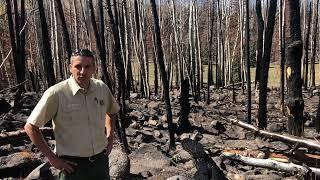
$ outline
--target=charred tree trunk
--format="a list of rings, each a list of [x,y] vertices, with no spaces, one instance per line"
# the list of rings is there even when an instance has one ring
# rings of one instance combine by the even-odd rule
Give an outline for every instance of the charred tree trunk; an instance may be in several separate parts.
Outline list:
[[[119,35],[118,22],[114,17],[113,12],[112,14],[111,2],[107,0],[107,10],[109,18],[109,23],[111,27],[113,34],[114,41],[113,52],[113,58],[116,67],[117,75],[116,74],[117,79],[116,88],[117,94],[117,98],[120,103],[121,111],[119,114],[120,116],[120,131],[121,140],[127,153],[129,153],[129,148],[125,132],[125,112],[126,114],[125,107],[125,88],[126,90],[125,83],[125,72],[121,54],[121,48],[120,39]],[[113,3],[114,11],[116,17],[117,15],[117,7],[114,0]]]
[[[316,132],[318,132],[319,134],[320,130],[320,95],[318,95],[319,100],[318,101],[317,114],[316,113],[315,124]]]
[[[191,125],[189,121],[188,118],[190,111],[189,93],[189,89],[190,87],[188,78],[187,78],[183,80],[181,84],[181,89],[180,102],[180,106],[181,108],[179,120],[176,133],[181,133],[186,131],[191,129]]]
[[[6,3],[7,10],[8,22],[12,52],[17,82],[17,84],[20,84],[15,94],[14,105],[14,109],[16,110],[20,108],[20,100],[21,95],[25,90],[23,84],[22,84],[25,80],[25,35],[24,31],[21,32],[21,36],[19,33],[25,21],[25,5],[24,0],[20,0],[21,6],[21,14],[20,18],[19,15],[17,1],[13,1],[14,3],[14,8],[15,22],[14,24],[13,21],[12,14],[11,5],[9,0],[7,0]],[[15,32],[13,26],[15,24]]]
[[[90,10],[91,25],[93,29],[97,49],[99,58],[100,58],[102,71],[102,79],[108,86],[111,90],[113,92],[114,92],[112,84],[110,80],[107,68],[106,59],[106,51],[105,46],[102,42],[101,40],[104,39],[104,34],[99,34],[95,18],[94,10],[92,0],[88,0],[89,12]],[[103,16],[103,12],[100,12],[99,16],[100,20],[104,17]],[[101,17],[102,15],[102,18]],[[104,43],[104,40],[103,42]]]
[[[256,64],[255,81],[255,88],[258,89],[259,89],[259,84],[261,69],[261,63],[263,52],[263,37],[264,27],[264,23],[262,15],[261,6],[261,0],[256,0],[256,12],[258,29],[257,42],[256,59]]]
[[[57,7],[56,5],[59,15],[61,24],[63,32],[64,45],[65,45],[67,53],[68,63],[70,63],[70,59],[72,52],[71,44],[66,22],[62,6],[61,1],[62,0],[55,0]]]
[[[312,25],[312,30],[313,28],[312,35],[312,48],[311,63],[311,67],[310,71],[311,75],[311,87],[314,88],[315,88],[315,60],[317,44],[317,40],[318,24],[318,10],[319,0],[316,0],[316,2],[313,2],[313,17],[314,17]]]
[[[287,36],[286,39],[287,56],[286,57],[287,61],[286,62],[287,77],[288,97],[286,103],[288,119],[288,133],[294,135],[299,136],[303,135],[304,126],[303,119],[303,114],[304,104],[302,96],[302,90],[301,67],[302,45],[300,25],[300,9],[299,0],[285,0],[286,9],[285,14],[286,15],[285,20]]]
[[[43,60],[45,68],[44,67],[45,71],[47,80],[47,83],[48,87],[49,87],[55,84],[56,82],[54,73],[52,56],[48,30],[48,26],[46,21],[46,17],[42,0],[37,0],[38,4],[40,21],[41,25],[41,31],[42,39],[41,37],[42,43],[42,48]]]
[[[170,149],[175,147],[174,130],[172,119],[172,112],[169,94],[169,84],[165,67],[162,46],[159,21],[155,0],[150,0],[152,8],[152,11],[154,22],[155,39],[156,45],[157,58],[159,67],[162,78],[163,87],[163,91],[166,107],[167,119],[170,137],[169,142]]]
[[[251,86],[250,69],[250,39],[249,15],[249,0],[246,0],[246,25],[245,23],[246,31],[246,61],[247,79],[247,115],[247,121],[250,125],[251,123]]]
[[[214,16],[214,2],[213,0],[211,12],[210,25],[209,29],[210,27],[209,33],[210,31],[209,44],[209,55],[208,70],[207,91],[207,95],[206,104],[209,105],[210,103],[210,87],[213,83],[213,75],[212,71],[213,61],[213,57],[212,52],[213,52],[212,48],[213,40],[213,34]]]
[[[300,21],[300,9],[299,0],[285,0],[286,5],[285,18],[286,30],[287,34],[286,41],[287,54],[286,59],[287,59],[286,63],[287,79],[288,97],[286,101],[287,112],[288,120],[288,133],[299,136],[303,135],[304,128],[303,117],[304,103],[302,95],[301,63],[302,51],[303,46],[301,38]]]
[[[308,70],[309,66],[308,68],[309,61],[308,57],[309,53],[309,45],[310,29],[312,28],[310,28],[312,19],[311,16],[312,18],[311,13],[312,15],[311,8],[311,3],[310,1],[309,8],[310,6],[308,17],[307,34],[306,32],[305,37],[304,56],[304,66],[303,71],[304,69],[303,84],[304,88],[307,89],[308,83]]]
[[[270,57],[272,45],[272,40],[274,29],[275,17],[277,6],[277,0],[270,0],[270,5],[268,10],[268,14],[267,23],[264,36],[265,42],[264,40],[263,57],[261,64],[260,84],[259,95],[259,101],[258,120],[258,124],[259,128],[266,128],[267,126],[267,93],[268,75],[269,71]]]
[[[283,1],[285,0],[280,0],[280,10],[279,29],[280,41],[279,39],[280,47],[280,92],[281,106],[281,110],[283,114],[284,115],[285,115],[284,100],[284,85],[285,81],[284,76],[285,70],[284,72],[285,58],[285,42],[284,44],[285,31],[284,27],[285,27],[283,16]]]

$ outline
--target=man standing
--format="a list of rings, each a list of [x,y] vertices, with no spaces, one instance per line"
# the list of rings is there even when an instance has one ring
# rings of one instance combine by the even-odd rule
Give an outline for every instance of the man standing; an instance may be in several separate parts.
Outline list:
[[[112,147],[112,143],[115,115],[119,110],[119,106],[107,86],[102,81],[91,78],[96,69],[95,61],[92,52],[86,49],[81,49],[73,53],[71,57],[70,71],[72,75],[69,79],[63,81],[47,89],[29,117],[25,126],[25,130],[32,141],[49,161],[53,167],[61,170],[59,177],[61,179],[89,179],[100,180],[109,179],[108,156]],[[51,119],[53,120],[53,128],[56,141],[55,153],[52,152],[46,143],[39,128],[43,126]]]

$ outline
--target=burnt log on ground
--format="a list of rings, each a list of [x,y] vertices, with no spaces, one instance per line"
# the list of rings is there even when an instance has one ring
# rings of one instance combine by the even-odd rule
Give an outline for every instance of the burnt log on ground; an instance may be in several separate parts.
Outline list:
[[[25,131],[26,130],[17,130],[19,131],[5,132],[1,133],[0,136],[0,146],[7,144],[9,144],[16,141],[27,139],[29,138]],[[45,128],[40,128],[40,130],[42,133],[44,137],[51,136],[49,137],[53,137],[54,136],[52,128],[44,127]]]
[[[252,131],[258,135],[272,139],[274,139],[290,143],[296,145],[300,147],[305,147],[317,150],[320,150],[320,143],[317,141],[312,140],[300,137],[298,137],[290,135],[286,135],[274,133],[264,130],[262,130],[254,126],[238,120],[236,119],[232,119],[224,118],[224,119],[229,121],[233,124],[235,124],[245,129]]]

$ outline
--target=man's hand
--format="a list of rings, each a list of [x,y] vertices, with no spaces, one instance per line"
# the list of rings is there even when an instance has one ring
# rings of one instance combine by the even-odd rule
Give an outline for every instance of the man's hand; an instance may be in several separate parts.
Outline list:
[[[108,156],[111,152],[113,144],[113,132],[115,124],[116,115],[114,114],[106,114],[105,124],[106,132],[106,136],[108,140],[106,149],[106,153]]]
[[[62,170],[65,174],[72,173],[73,171],[73,169],[71,165],[75,165],[77,164],[73,162],[67,161],[56,156],[51,150],[48,146],[44,139],[42,134],[38,127],[34,125],[27,123],[24,128],[26,132],[32,141],[42,153],[42,154],[48,158],[51,165],[58,169]]]
[[[113,147],[113,138],[112,137],[108,137],[108,141],[106,149],[106,154],[109,155],[110,154]]]
[[[70,162],[72,161],[65,160],[56,156],[55,156],[51,158],[50,157],[49,161],[52,166],[63,171],[64,174],[69,174],[73,172],[74,171],[73,166],[77,166],[78,165],[74,162]]]

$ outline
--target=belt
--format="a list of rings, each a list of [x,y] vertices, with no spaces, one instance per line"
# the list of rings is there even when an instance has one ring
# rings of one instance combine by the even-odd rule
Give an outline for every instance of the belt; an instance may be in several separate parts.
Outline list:
[[[99,158],[100,156],[105,154],[106,152],[106,150],[103,150],[103,151],[97,154],[87,157],[70,156],[66,155],[58,156],[61,158],[69,159],[78,160],[88,160],[89,162],[93,162]]]

